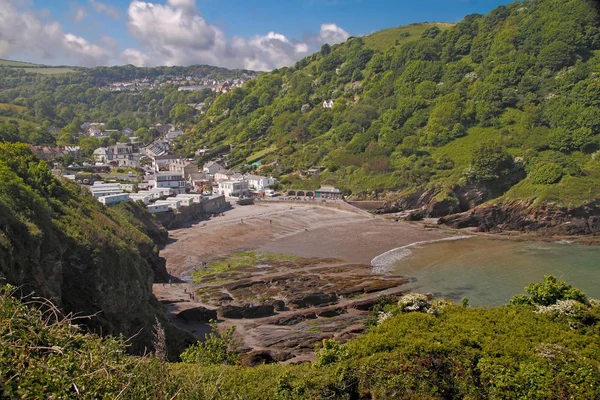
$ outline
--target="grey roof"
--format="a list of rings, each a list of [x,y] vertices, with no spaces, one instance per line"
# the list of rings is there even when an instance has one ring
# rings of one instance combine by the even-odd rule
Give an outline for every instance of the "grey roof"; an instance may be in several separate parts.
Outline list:
[[[333,187],[322,187],[318,189],[317,188],[316,192],[327,193],[341,193],[340,190],[337,189]]]

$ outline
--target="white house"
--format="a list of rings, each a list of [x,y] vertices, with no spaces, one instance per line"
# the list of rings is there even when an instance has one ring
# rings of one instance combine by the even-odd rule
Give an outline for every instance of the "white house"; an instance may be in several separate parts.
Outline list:
[[[152,166],[155,171],[167,170],[169,169],[169,165],[178,161],[181,161],[181,157],[174,154],[167,153],[162,155],[152,157]]]
[[[271,176],[270,178],[262,176],[247,174],[243,179],[248,182],[249,189],[253,191],[262,192],[268,188],[268,187],[277,183],[277,180]]]
[[[170,210],[170,208],[168,204],[151,204],[147,206],[148,211],[151,213],[157,213],[166,212]]]
[[[249,193],[248,186],[248,182],[241,180],[222,180],[218,182],[218,194],[221,194],[227,197],[238,197],[246,195]]]
[[[235,179],[233,177],[236,173],[235,171],[228,169],[221,168],[221,169],[214,174],[214,181],[217,182],[221,180],[231,180]]]
[[[151,198],[149,193],[130,193],[129,196],[132,201],[141,201],[145,204],[149,204]]]
[[[189,161],[186,159],[179,159],[169,165],[169,171],[174,172],[178,172],[187,180],[191,173],[198,173],[199,171],[198,166],[193,162]]]
[[[124,193],[120,193],[118,194],[113,194],[101,197],[98,199],[102,204],[107,205],[111,205],[130,200],[129,195],[130,194]]]
[[[209,180],[210,179],[214,178],[214,176],[218,171],[222,169],[222,166],[216,162],[212,161],[205,163],[203,167],[203,172],[208,175]]]
[[[99,198],[111,195],[120,194],[124,193],[119,183],[107,184],[103,182],[96,182],[91,186],[89,188],[95,198]]]
[[[173,199],[167,199],[165,200],[159,200],[154,203],[154,205],[166,205],[171,209],[177,210],[178,209],[181,207],[181,201]]]
[[[192,199],[192,202],[196,203],[200,203],[201,202],[203,198],[202,195],[189,193],[190,194],[179,194],[175,196],[176,199],[185,198]]]
[[[166,172],[156,172],[154,176],[154,187],[158,189],[165,188],[173,190],[174,193],[184,193],[186,184],[183,176],[178,172],[164,171]]]
[[[114,164],[119,167],[126,167],[139,168],[139,159],[140,155],[134,147],[128,144],[116,144],[116,145],[104,148],[99,148],[95,150],[92,156],[96,162],[107,164]]]

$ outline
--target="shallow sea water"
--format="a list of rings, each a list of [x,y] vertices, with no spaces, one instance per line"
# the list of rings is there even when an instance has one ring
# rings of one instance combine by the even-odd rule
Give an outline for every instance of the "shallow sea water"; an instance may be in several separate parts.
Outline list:
[[[475,306],[494,306],[506,304],[513,296],[524,292],[524,287],[530,283],[543,281],[544,275],[553,275],[582,290],[590,297],[600,298],[600,246],[587,246],[565,242],[546,243],[540,242],[523,242],[475,237],[416,244],[397,249],[375,258],[373,262],[376,271],[416,278],[409,286],[413,291],[423,293],[435,293],[442,297],[457,301],[464,297],[469,298],[469,304]]]

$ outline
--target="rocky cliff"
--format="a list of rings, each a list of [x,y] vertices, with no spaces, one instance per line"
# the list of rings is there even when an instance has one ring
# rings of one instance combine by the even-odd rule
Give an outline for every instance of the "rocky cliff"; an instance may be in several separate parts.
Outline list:
[[[164,260],[159,257],[156,244],[147,234],[164,238],[164,233],[148,219],[138,218],[136,214],[143,215],[143,210],[133,203],[122,207],[108,208],[96,201],[86,189],[72,182],[53,177],[45,163],[37,160],[27,146],[0,144],[0,279],[20,287],[23,295],[32,295],[49,299],[66,313],[73,313],[83,317],[79,322],[97,333],[131,336],[131,351],[141,352],[151,348],[152,329],[156,317],[164,323],[178,349],[187,338],[166,322],[160,306],[152,294],[153,274],[164,275]]]
[[[513,231],[535,232],[542,235],[595,235],[600,234],[600,202],[591,203],[575,208],[558,207],[546,204],[533,206],[530,202],[518,201],[509,201],[482,205],[468,211],[440,218],[439,223],[455,228],[476,227],[483,232]]]

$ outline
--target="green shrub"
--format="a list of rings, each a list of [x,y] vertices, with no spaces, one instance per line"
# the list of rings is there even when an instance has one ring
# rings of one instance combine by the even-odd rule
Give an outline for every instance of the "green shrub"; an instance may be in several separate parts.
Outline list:
[[[544,162],[537,164],[529,174],[529,177],[534,184],[552,184],[556,183],[560,181],[564,173],[562,167],[557,164],[548,162]]]
[[[219,331],[216,321],[212,321],[211,324],[212,331],[206,335],[203,341],[200,341],[186,349],[181,355],[182,361],[186,363],[195,363],[201,365],[217,365],[221,364],[228,365],[233,365],[238,361],[239,355],[236,348],[237,342],[234,337],[235,327],[229,328],[223,331]]]

